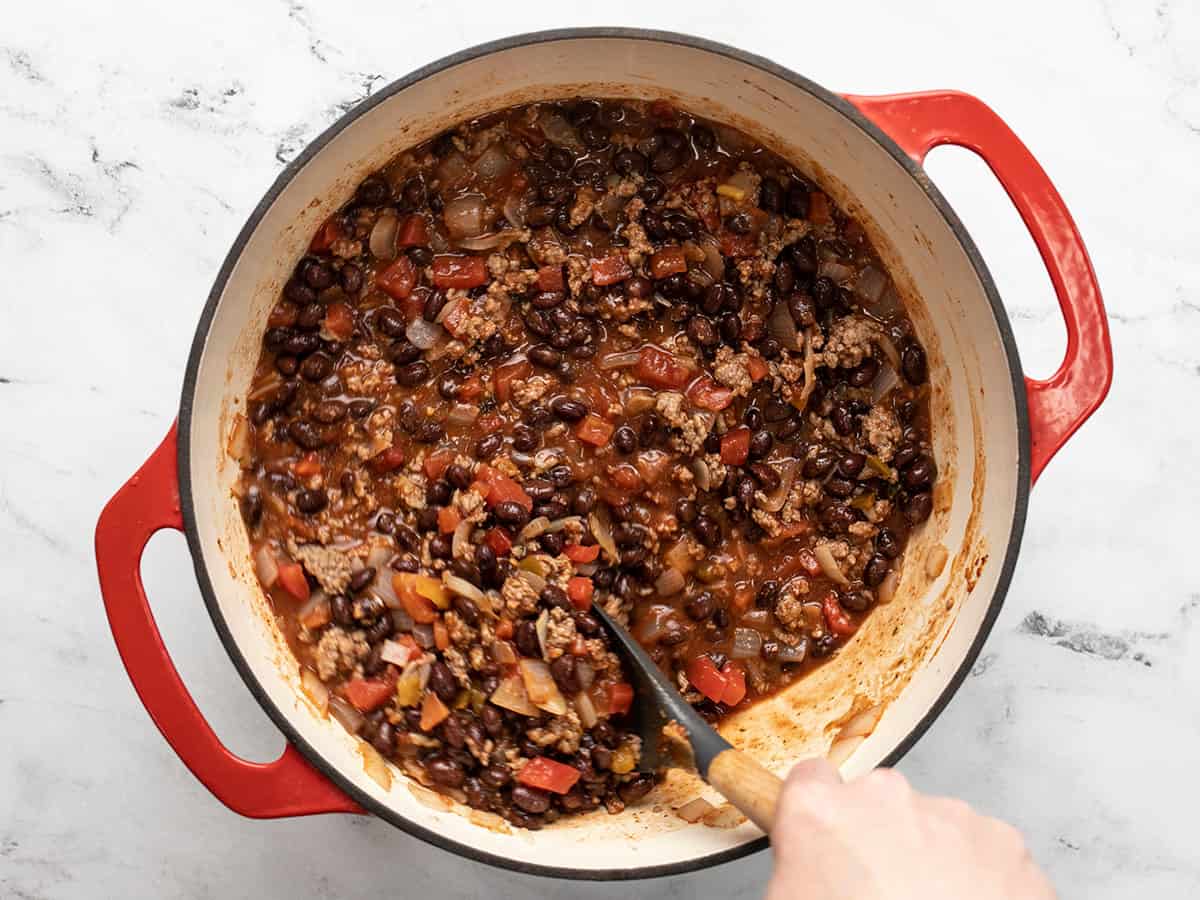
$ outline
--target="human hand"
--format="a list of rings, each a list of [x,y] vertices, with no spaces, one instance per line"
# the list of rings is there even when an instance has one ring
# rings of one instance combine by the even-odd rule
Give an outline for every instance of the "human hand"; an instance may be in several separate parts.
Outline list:
[[[775,867],[766,900],[944,900],[1054,900],[1055,890],[1031,857],[1019,832],[1008,824],[976,813],[962,800],[925,796],[913,790],[901,773],[881,768],[855,781],[843,784],[836,770],[824,759],[806,761],[792,768],[780,797],[772,839]]]

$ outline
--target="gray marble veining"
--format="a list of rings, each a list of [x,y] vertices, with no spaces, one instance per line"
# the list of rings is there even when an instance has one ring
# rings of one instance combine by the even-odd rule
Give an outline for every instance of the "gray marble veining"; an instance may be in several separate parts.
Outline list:
[[[1194,897],[1200,894],[1200,862],[1193,837],[1200,750],[1200,581],[1195,568],[1200,331],[1200,5],[1186,0],[1076,0],[979,6],[946,0],[916,4],[846,3],[799,7],[762,3],[615,2],[583,11],[519,1],[488,9],[457,0],[404,4],[213,0],[202,5],[46,1],[6,7],[0,39],[0,583],[0,896],[18,898],[433,897],[599,897],[632,890],[647,898],[759,897],[770,867],[766,854],[704,874],[629,886],[571,885],[498,872],[430,848],[377,821],[342,817],[258,823],[237,818],[214,801],[169,751],[134,696],[108,636],[94,575],[90,537],[100,506],[159,440],[175,414],[182,368],[198,312],[227,247],[270,180],[321,130],[380,85],[444,54],[511,32],[577,24],[628,24],[691,31],[769,56],[835,89],[867,93],[954,86],[982,96],[1016,129],[1052,175],[1087,240],[1111,313],[1117,376],[1108,403],[1055,460],[1035,490],[1019,570],[993,635],[958,697],[901,767],[923,789],[956,794],[1021,826],[1065,898]],[[1034,247],[984,166],[963,151],[937,150],[927,166],[976,237],[1008,305],[1028,371],[1049,373],[1062,353],[1063,329]],[[277,754],[281,740],[233,673],[202,609],[181,538],[156,537],[145,560],[145,576],[168,643],[199,703],[234,749],[261,760]]]

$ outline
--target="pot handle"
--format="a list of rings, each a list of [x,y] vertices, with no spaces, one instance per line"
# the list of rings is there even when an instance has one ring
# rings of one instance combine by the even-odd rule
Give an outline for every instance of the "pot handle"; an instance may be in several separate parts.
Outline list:
[[[141,701],[165,738],[188,768],[221,802],[239,814],[254,818],[272,818],[330,812],[360,812],[364,811],[316,769],[289,743],[280,758],[270,763],[255,763],[240,758],[223,746],[192,699],[170,658],[154,620],[139,572],[142,553],[151,536],[163,528],[183,529],[178,483],[177,424],[173,424],[166,437],[145,463],[113,497],[101,513],[96,530],[96,556],[102,595],[118,651]]]
[[[1067,345],[1063,363],[1048,380],[1025,378],[1031,435],[1031,480],[1035,482],[1047,463],[1105,398],[1112,380],[1112,357],[1107,319],[1096,276],[1081,238],[1065,204],[1039,163],[1001,118],[979,99],[954,90],[878,96],[845,96],[856,107],[920,165],[931,148],[948,143],[968,149],[980,156],[1000,181],[1031,234],[1051,278],[1066,323]]]

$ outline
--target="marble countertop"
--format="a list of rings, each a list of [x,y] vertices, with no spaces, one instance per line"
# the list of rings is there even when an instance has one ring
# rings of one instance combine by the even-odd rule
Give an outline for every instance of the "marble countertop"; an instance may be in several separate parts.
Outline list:
[[[1200,385],[1200,6],[1187,0],[1097,0],[979,5],[958,2],[805,4],[731,3],[611,2],[582,13],[515,0],[487,12],[461,0],[337,3],[326,0],[211,0],[205,4],[40,2],[7,7],[0,43],[0,602],[8,625],[0,633],[0,895],[17,898],[472,897],[759,897],[770,868],[767,854],[696,875],[618,887],[535,880],[458,859],[372,819],[334,816],[275,822],[246,821],[223,809],[172,755],[131,690],[101,613],[91,536],[100,507],[157,443],[175,415],[183,366],[199,310],[231,240],[280,167],[339,114],[391,79],[455,50],[510,33],[559,26],[615,23],[682,30],[737,45],[781,62],[834,89],[864,93],[943,87],[965,89],[987,100],[1034,150],[1071,208],[1091,251],[1111,314],[1117,374],[1108,403],[1054,461],[1034,492],[1020,565],[1001,618],[959,696],[900,767],[924,790],[954,794],[1019,825],[1065,897],[1200,896],[1200,862],[1194,838],[1200,732],[1200,582],[1195,565],[1197,390]],[[1047,374],[1057,364],[1065,337],[1047,277],[1018,218],[983,164],[962,150],[934,151],[928,168],[974,234],[1007,302],[1028,371]],[[167,642],[200,705],[235,751],[266,761],[282,742],[235,674],[202,608],[182,537],[163,533],[150,545],[144,573]]]

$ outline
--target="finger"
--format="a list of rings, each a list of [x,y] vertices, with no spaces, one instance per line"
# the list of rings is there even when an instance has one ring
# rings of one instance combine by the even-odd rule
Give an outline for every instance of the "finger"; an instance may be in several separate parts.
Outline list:
[[[824,758],[811,758],[797,763],[791,770],[786,781],[787,785],[797,786],[814,784],[840,784],[842,780],[839,771]]]

